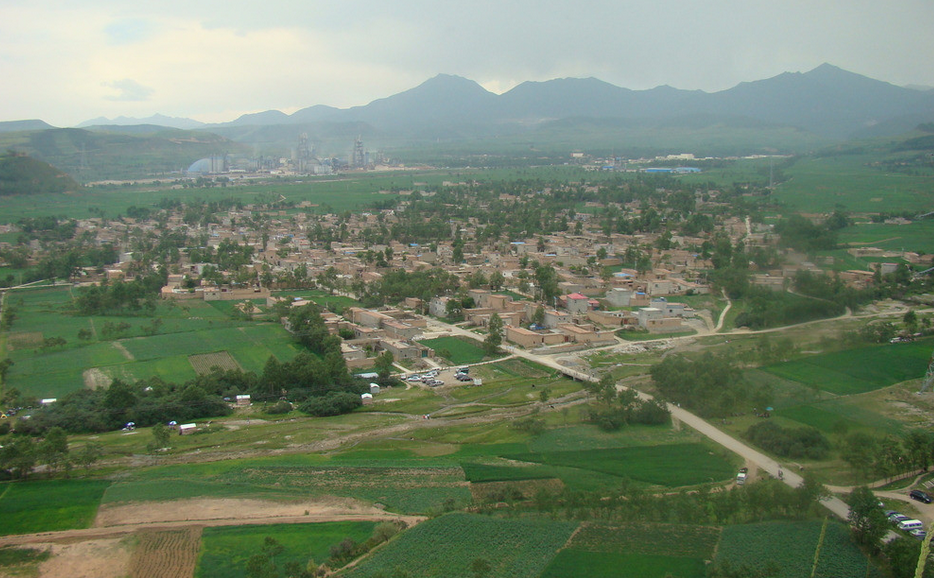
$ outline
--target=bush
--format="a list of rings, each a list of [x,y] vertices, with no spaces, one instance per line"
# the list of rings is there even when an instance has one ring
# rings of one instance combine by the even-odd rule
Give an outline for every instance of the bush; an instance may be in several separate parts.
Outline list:
[[[292,404],[285,400],[280,400],[275,404],[265,410],[265,413],[272,415],[279,415],[289,413],[292,409]]]
[[[751,426],[746,433],[746,437],[751,441],[764,449],[780,456],[794,458],[826,459],[830,449],[830,442],[823,434],[813,427],[797,428],[785,428],[771,421],[767,421]]]
[[[362,400],[360,396],[352,393],[344,392],[331,392],[322,396],[312,398],[308,400],[299,407],[300,411],[318,417],[323,417],[334,416],[350,412],[362,405]]]

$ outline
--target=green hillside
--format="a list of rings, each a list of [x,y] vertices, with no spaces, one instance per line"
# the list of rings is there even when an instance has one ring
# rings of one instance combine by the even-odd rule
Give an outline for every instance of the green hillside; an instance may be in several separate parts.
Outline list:
[[[5,195],[72,192],[82,188],[75,180],[55,167],[47,163],[22,154],[8,152],[0,155],[0,195]]]
[[[69,128],[5,133],[0,134],[0,149],[11,149],[51,163],[81,182],[111,179],[133,179],[147,177],[166,177],[184,170],[200,158],[216,155],[248,152],[248,147],[211,133],[173,129],[167,129],[139,134],[132,134],[124,130],[89,130]]]

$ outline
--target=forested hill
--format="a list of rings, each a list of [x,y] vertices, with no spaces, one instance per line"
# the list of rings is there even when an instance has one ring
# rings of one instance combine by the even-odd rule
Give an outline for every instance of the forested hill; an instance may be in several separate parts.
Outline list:
[[[19,153],[8,152],[0,154],[0,195],[73,192],[82,189],[80,185],[71,177],[50,164]]]

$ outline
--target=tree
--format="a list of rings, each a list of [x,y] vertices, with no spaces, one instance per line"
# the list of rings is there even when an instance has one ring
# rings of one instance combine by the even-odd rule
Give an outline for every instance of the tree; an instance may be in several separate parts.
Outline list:
[[[490,356],[494,355],[499,351],[499,347],[502,343],[503,337],[503,321],[495,311],[490,318],[488,328],[488,334],[484,341],[484,349],[486,354]]]
[[[499,270],[492,272],[489,278],[489,284],[491,291],[497,291],[501,290],[505,282],[505,277]]]
[[[903,322],[907,330],[911,333],[916,332],[918,324],[918,316],[914,310],[908,310],[903,317]]]
[[[393,370],[394,357],[390,351],[385,351],[376,358],[375,363],[375,368],[379,376],[379,380],[382,382],[388,381]]]
[[[45,437],[39,444],[37,448],[38,457],[49,469],[50,476],[62,466],[67,463],[69,452],[67,435],[61,427],[53,427],[47,432]]]
[[[536,325],[540,326],[544,326],[545,314],[544,306],[540,305],[535,309],[531,318],[531,322]]]
[[[13,477],[25,479],[35,466],[37,457],[35,444],[32,438],[25,436],[20,437],[16,437],[12,442],[5,445],[0,450],[0,469],[8,470]]]
[[[76,455],[76,461],[84,467],[86,473],[89,473],[91,467],[100,460],[103,455],[103,446],[98,442],[87,442]]]
[[[167,426],[160,422],[152,426],[152,440],[149,446],[149,451],[154,451],[168,447],[170,438],[170,432]]]
[[[0,383],[5,383],[7,374],[8,374],[9,370],[14,364],[12,360],[8,358],[4,358],[0,363]]]
[[[850,493],[847,501],[850,507],[848,519],[857,542],[870,549],[873,553],[878,552],[881,547],[883,539],[888,532],[887,520],[882,510],[878,505],[878,500],[871,490],[864,486],[859,486]]]

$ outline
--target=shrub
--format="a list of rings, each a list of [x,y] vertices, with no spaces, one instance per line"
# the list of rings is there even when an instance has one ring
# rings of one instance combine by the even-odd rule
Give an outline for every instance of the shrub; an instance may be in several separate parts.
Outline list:
[[[311,398],[300,406],[300,411],[318,417],[334,416],[350,412],[362,405],[362,401],[359,395],[346,392],[330,392],[323,396]]]
[[[746,437],[761,447],[780,456],[794,458],[825,459],[830,449],[830,442],[823,434],[813,427],[797,428],[785,428],[774,422],[767,421],[751,426],[746,433]]]
[[[273,415],[279,415],[289,413],[292,409],[292,404],[285,400],[280,400],[275,404],[265,410],[265,413]]]

